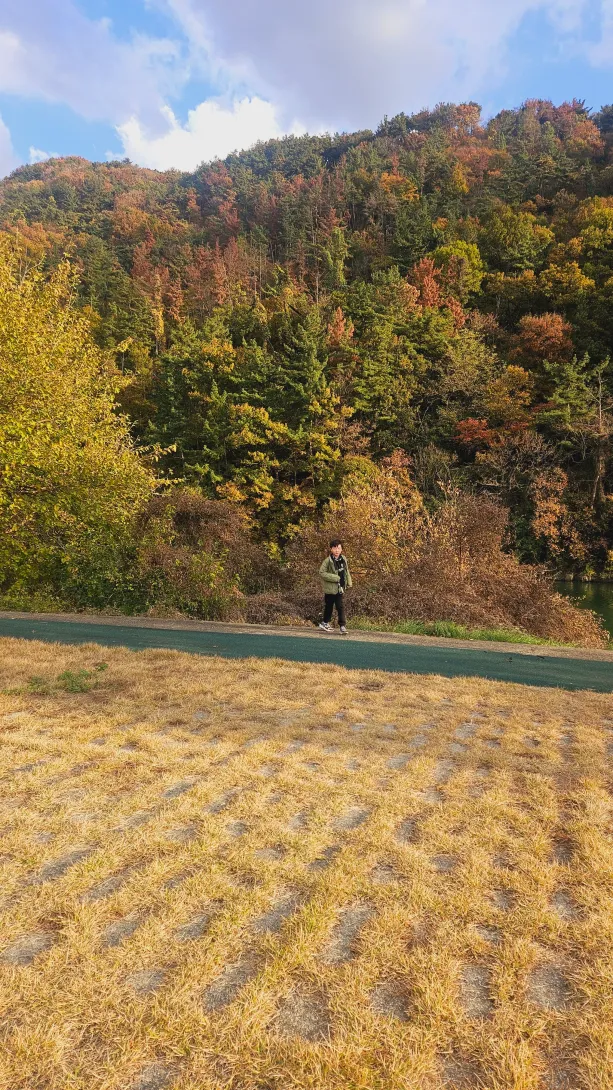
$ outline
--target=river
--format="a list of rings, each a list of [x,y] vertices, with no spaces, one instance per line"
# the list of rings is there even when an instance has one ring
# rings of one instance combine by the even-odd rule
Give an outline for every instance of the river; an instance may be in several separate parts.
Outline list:
[[[601,617],[610,635],[611,640],[613,640],[613,583],[557,582],[556,589],[565,596],[574,599],[577,605],[592,610]]]

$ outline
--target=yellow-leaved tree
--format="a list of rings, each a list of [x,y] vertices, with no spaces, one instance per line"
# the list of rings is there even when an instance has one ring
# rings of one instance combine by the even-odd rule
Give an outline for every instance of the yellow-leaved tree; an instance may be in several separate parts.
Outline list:
[[[119,571],[131,538],[134,517],[154,488],[154,477],[133,446],[126,419],[117,413],[114,398],[124,382],[111,357],[95,345],[87,318],[76,307],[74,273],[66,262],[47,278],[38,267],[24,271],[23,257],[9,238],[0,236],[0,592],[25,600],[28,593],[47,590],[76,604],[109,605],[118,589]]]

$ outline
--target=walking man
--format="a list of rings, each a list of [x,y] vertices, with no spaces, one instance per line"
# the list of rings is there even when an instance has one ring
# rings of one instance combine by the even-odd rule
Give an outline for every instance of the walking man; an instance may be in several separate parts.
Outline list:
[[[345,608],[345,591],[353,585],[347,561],[343,553],[342,541],[334,538],[330,543],[330,549],[328,557],[323,561],[319,572],[324,592],[324,618],[319,628],[327,632],[333,632],[333,627],[331,623],[334,609],[336,607],[341,635],[347,635]]]

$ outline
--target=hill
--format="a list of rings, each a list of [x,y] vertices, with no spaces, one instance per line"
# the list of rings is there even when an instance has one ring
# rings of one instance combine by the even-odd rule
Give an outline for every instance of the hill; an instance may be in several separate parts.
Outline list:
[[[593,114],[584,104],[532,101],[483,123],[477,104],[450,105],[384,120],[376,132],[284,138],[200,167],[193,174],[159,173],[124,162],[92,163],[74,157],[22,167],[0,184],[0,230],[18,239],[28,258],[50,271],[68,254],[80,273],[80,304],[88,310],[100,348],[117,349],[121,369],[130,380],[120,395],[139,443],[162,447],[160,466],[164,474],[246,507],[271,545],[283,546],[306,520],[354,479],[365,479],[374,467],[401,458],[429,511],[456,489],[485,492],[509,508],[509,543],[521,561],[546,562],[559,573],[611,573],[613,541],[613,373],[609,364],[613,327],[613,105]]]

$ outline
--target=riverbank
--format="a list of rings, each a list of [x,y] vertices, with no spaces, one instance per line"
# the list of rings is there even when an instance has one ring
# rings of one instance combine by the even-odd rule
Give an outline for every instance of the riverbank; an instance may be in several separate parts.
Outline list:
[[[611,641],[613,641],[613,582],[585,582],[576,580],[574,581],[556,582],[556,591],[580,608],[592,611],[601,619],[610,636]]]

